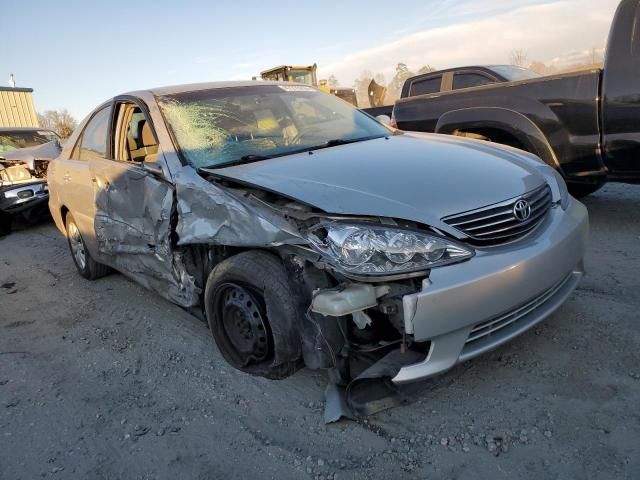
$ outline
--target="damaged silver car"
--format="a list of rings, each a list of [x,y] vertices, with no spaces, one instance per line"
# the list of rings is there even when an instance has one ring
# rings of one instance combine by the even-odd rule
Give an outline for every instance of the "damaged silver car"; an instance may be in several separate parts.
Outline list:
[[[41,220],[44,216],[48,216],[48,190],[46,178],[47,167],[50,161],[59,155],[60,151],[59,137],[55,132],[46,129],[19,127],[2,127],[0,131],[0,234],[9,233],[13,218],[18,216],[31,223]]]
[[[514,149],[456,137],[394,131],[335,97],[303,85],[272,82],[222,82],[161,88],[119,96],[99,106],[78,128],[49,172],[51,212],[59,229],[67,236],[73,259],[81,276],[94,280],[114,268],[179,305],[204,315],[224,359],[242,371],[271,378],[284,378],[302,367],[329,369],[333,382],[346,385],[378,364],[377,375],[391,378],[394,385],[428,378],[508,341],[547,317],[564,302],[581,280],[588,221],[585,207],[570,196],[560,175],[534,156]]]

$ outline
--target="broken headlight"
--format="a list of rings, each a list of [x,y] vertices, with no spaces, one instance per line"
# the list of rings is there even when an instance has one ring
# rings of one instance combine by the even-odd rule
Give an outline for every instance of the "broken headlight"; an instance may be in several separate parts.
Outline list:
[[[347,273],[366,276],[395,275],[427,270],[432,268],[462,261],[472,257],[475,252],[470,248],[440,236],[394,227],[371,225],[324,224],[311,231],[309,238],[314,248],[330,261],[329,262]]]

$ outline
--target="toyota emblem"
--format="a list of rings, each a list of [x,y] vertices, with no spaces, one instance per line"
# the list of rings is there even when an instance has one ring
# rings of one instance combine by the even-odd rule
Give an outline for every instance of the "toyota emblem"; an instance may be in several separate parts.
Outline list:
[[[527,221],[531,215],[531,205],[525,200],[521,199],[516,201],[513,208],[513,214],[515,218],[521,222]]]

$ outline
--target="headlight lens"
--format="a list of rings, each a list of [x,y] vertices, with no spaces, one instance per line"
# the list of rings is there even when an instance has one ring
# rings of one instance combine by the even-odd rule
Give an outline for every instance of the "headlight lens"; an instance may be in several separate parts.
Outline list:
[[[400,274],[426,270],[432,268],[466,260],[474,255],[474,251],[469,247],[439,236],[392,227],[380,226],[338,224],[321,224],[310,232],[309,239],[316,250],[328,259],[330,263],[351,274],[376,276]]]

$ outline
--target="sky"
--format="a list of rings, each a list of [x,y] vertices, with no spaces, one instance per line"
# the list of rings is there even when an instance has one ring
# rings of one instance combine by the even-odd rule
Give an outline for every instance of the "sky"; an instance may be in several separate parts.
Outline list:
[[[270,1],[110,0],[105,2],[0,0],[0,84],[8,86],[9,73],[14,73],[17,87],[32,87],[37,111],[66,108],[79,120],[104,100],[124,92],[157,86],[207,81],[249,79],[267,68],[283,64],[318,64],[319,79],[334,74],[342,86],[351,86],[362,72],[382,73],[388,82],[398,61],[416,70],[426,63],[439,69],[472,64],[508,63],[510,51],[524,49],[530,60],[561,64],[579,56],[592,48],[603,48],[618,0],[404,0],[400,2],[374,0]]]

